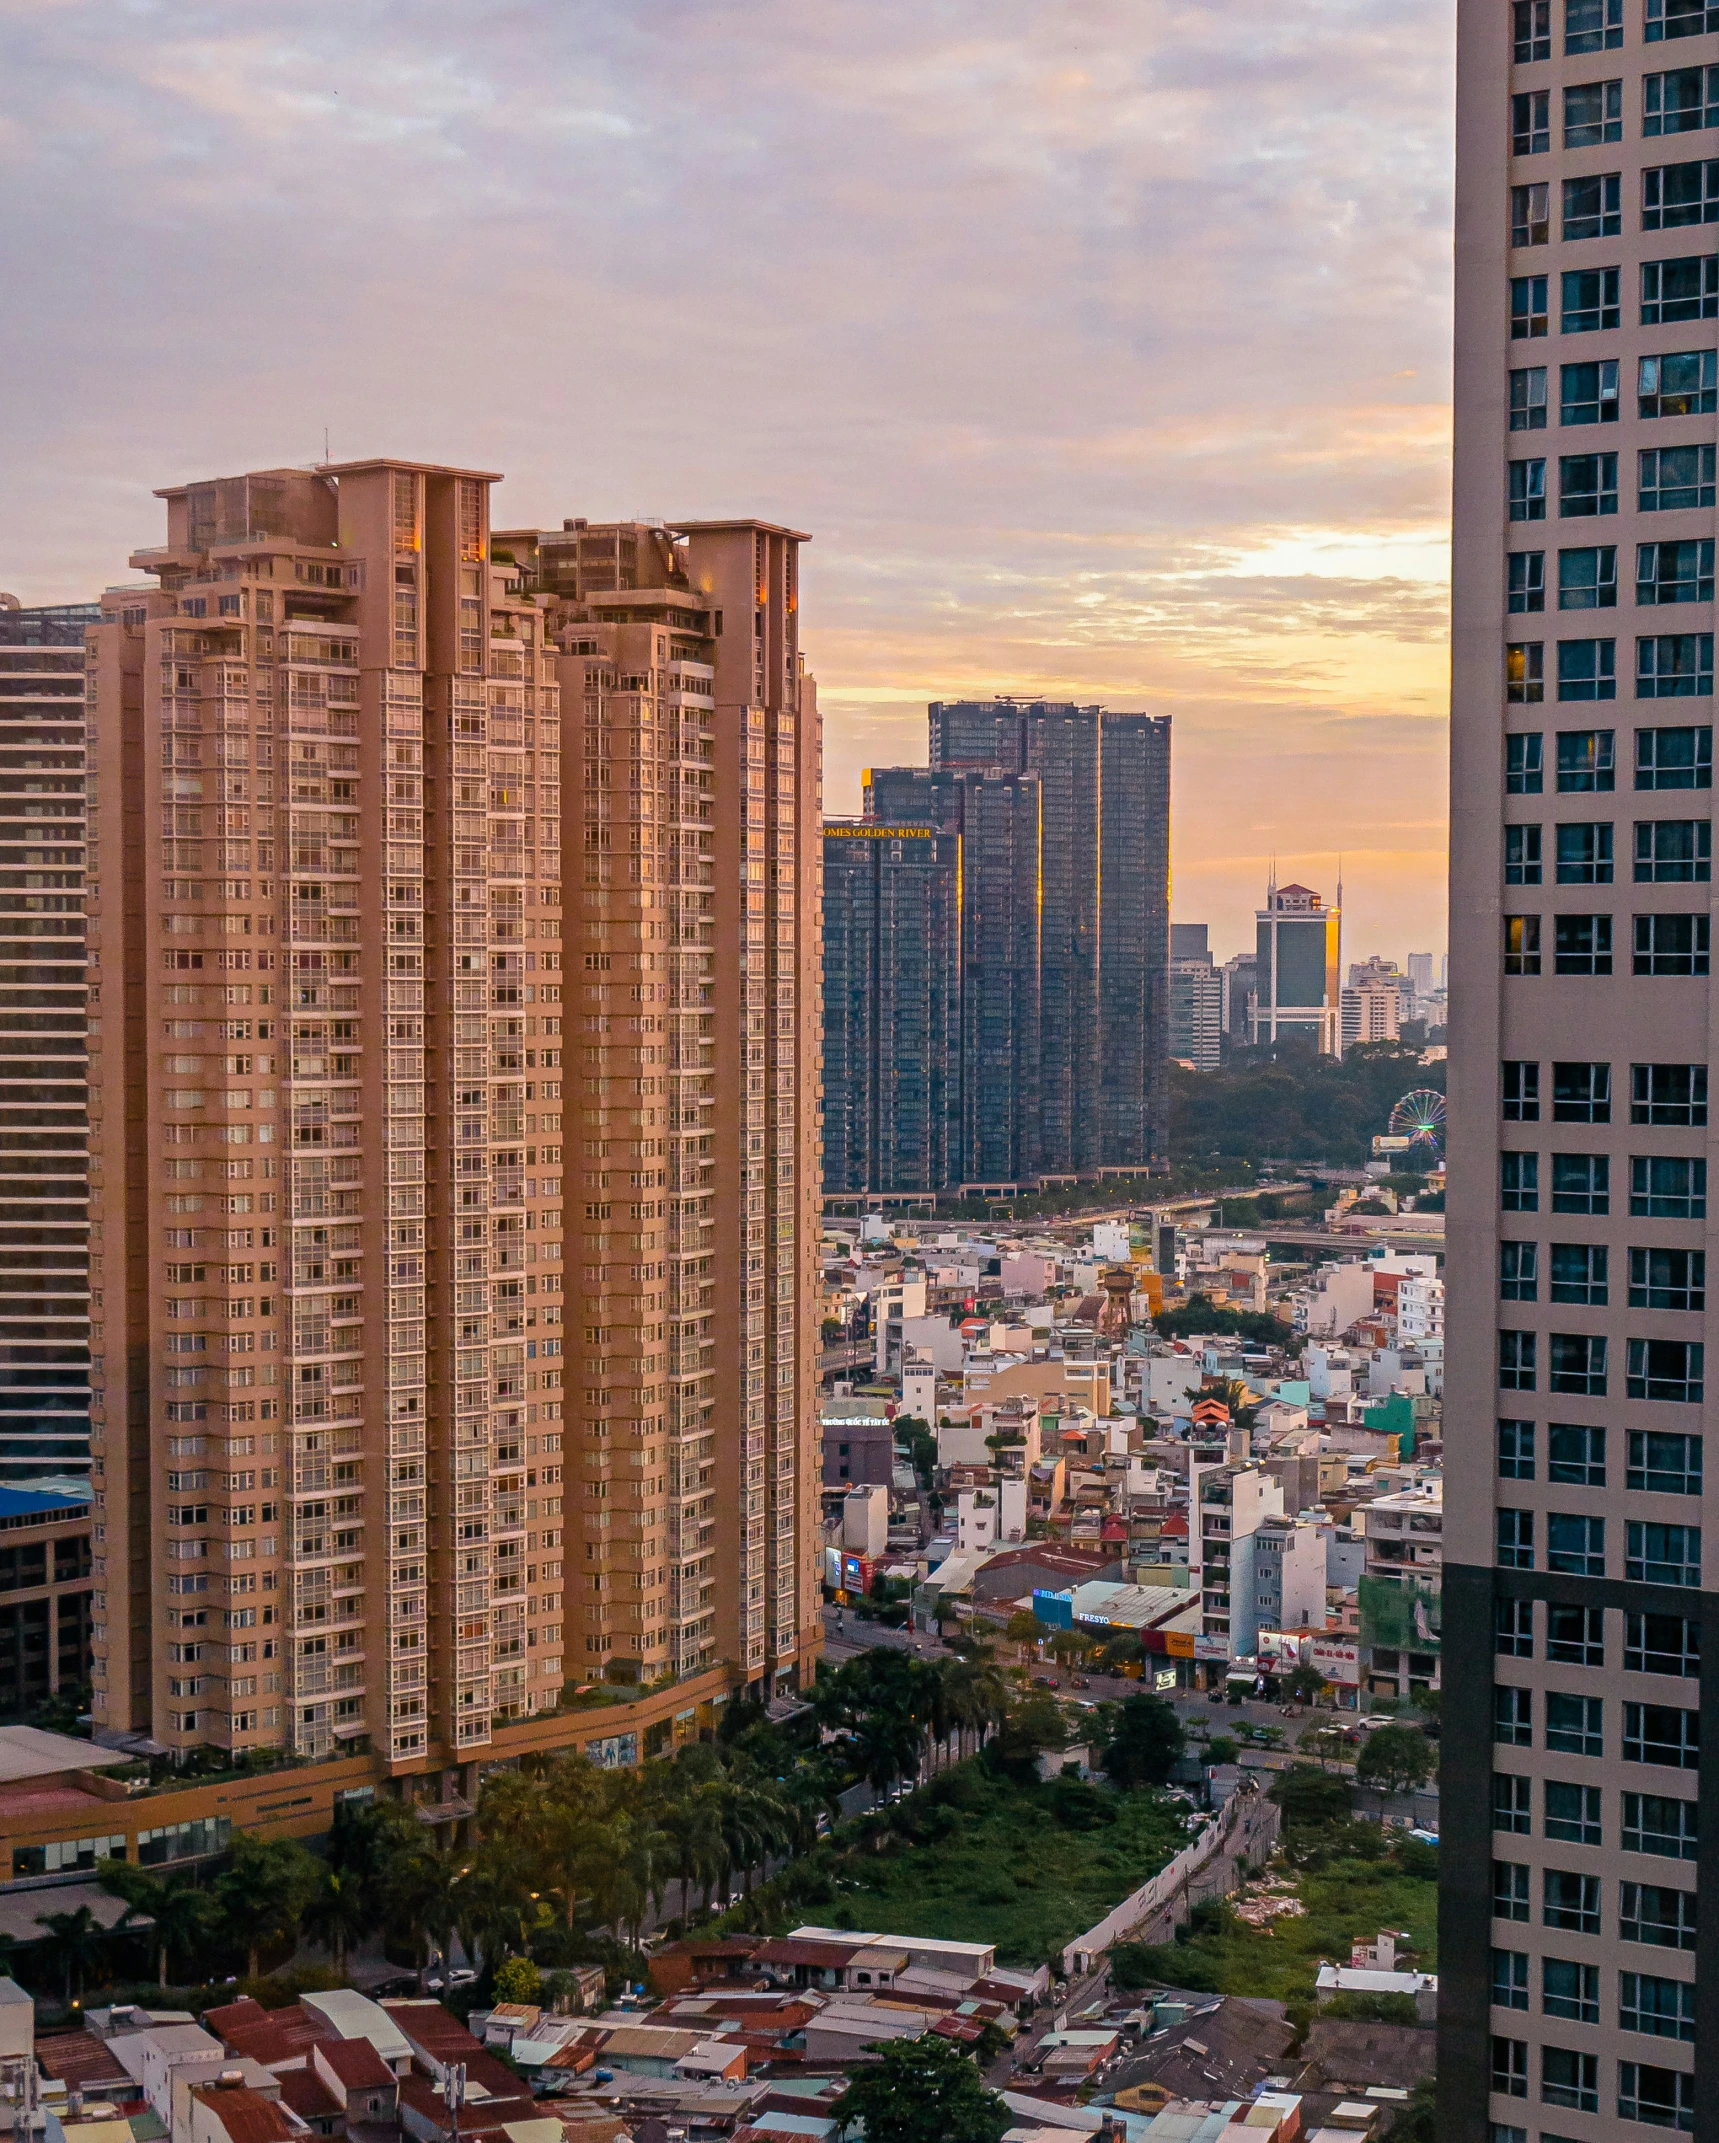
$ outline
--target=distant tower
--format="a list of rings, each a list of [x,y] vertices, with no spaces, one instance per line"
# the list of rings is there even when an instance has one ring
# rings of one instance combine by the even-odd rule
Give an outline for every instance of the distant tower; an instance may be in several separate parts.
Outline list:
[[[1320,894],[1301,885],[1277,886],[1274,872],[1265,907],[1256,912],[1256,998],[1252,1038],[1257,1045],[1272,1046],[1285,1039],[1311,1043],[1320,1054],[1340,1054],[1341,903],[1326,908]]]

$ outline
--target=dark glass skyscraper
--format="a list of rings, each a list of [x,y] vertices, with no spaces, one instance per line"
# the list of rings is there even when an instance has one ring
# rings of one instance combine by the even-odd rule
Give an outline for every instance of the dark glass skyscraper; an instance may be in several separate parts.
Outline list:
[[[827,1189],[846,1192],[934,1192],[948,1182],[959,1135],[958,839],[929,825],[885,827],[863,822],[828,823],[824,830],[824,1176]]]
[[[934,826],[955,837],[959,925],[957,1118],[947,1183],[997,1183],[1147,1166],[1164,1153],[1167,1129],[1169,720],[1055,703],[996,700],[930,706],[931,766],[874,770],[866,779],[865,818],[889,824]],[[853,1189],[851,1149],[834,1147],[829,1133],[854,1121],[826,1038],[826,1185]],[[836,994],[852,971],[826,950],[826,1016],[837,1023],[849,1016]],[[873,1174],[866,1188],[896,1188]]]
[[[85,627],[100,620],[96,604],[24,608],[0,600],[0,1484],[87,1478],[89,1471],[89,1320],[85,880]]]

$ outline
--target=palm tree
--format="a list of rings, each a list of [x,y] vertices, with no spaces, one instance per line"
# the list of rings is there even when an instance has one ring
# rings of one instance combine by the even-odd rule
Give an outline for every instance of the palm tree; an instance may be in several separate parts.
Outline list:
[[[319,1889],[302,1912],[303,1932],[329,1949],[336,1969],[344,1977],[349,1946],[374,1924],[363,1874],[328,1866]]]
[[[71,1912],[37,1916],[35,1923],[48,1931],[43,1945],[53,1963],[57,1964],[62,1974],[66,2000],[70,2005],[75,1993],[80,2000],[87,1976],[102,1963],[108,1936],[88,1906],[80,1906]]]

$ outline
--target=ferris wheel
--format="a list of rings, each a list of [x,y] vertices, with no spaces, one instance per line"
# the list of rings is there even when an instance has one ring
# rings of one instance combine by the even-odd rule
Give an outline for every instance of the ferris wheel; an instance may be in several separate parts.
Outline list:
[[[1442,1093],[1427,1087],[1411,1091],[1400,1099],[1392,1109],[1388,1128],[1391,1134],[1410,1137],[1411,1143],[1437,1145],[1441,1138],[1446,1115],[1446,1099]]]

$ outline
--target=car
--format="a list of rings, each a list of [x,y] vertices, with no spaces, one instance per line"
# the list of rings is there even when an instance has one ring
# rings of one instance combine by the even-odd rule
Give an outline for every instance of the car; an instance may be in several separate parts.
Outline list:
[[[447,1983],[450,1990],[475,1985],[480,1975],[475,1968],[454,1968],[447,1974]]]
[[[1060,1685],[1054,1676],[1039,1675],[1032,1677],[1032,1686],[1040,1688],[1053,1690],[1057,1689]]]

